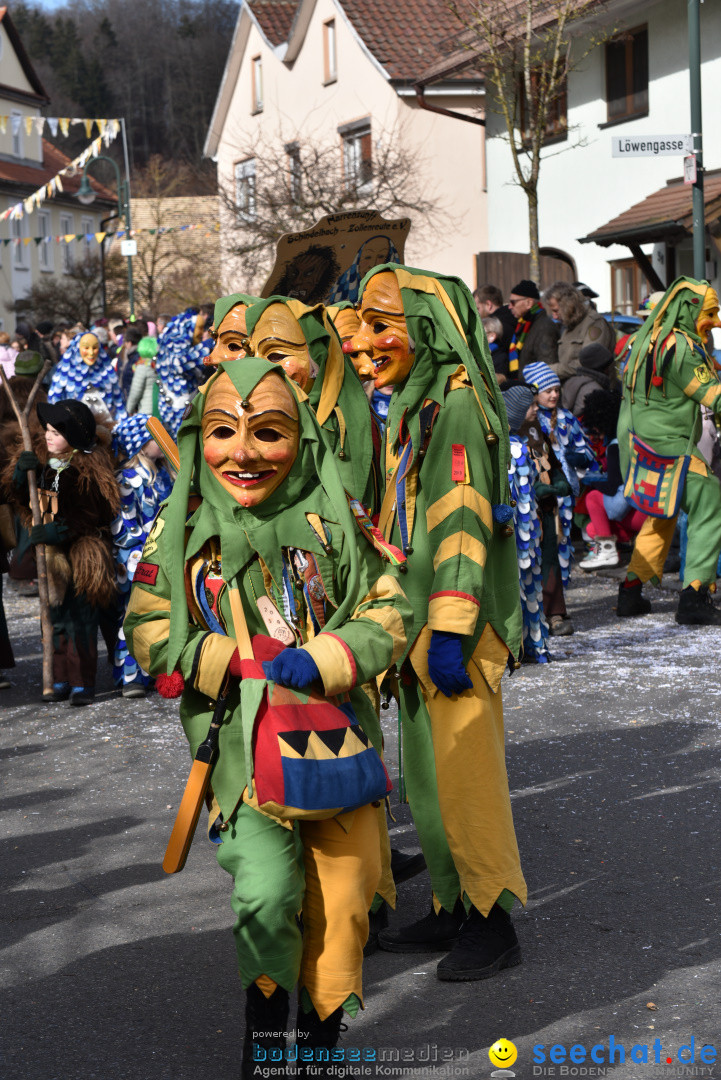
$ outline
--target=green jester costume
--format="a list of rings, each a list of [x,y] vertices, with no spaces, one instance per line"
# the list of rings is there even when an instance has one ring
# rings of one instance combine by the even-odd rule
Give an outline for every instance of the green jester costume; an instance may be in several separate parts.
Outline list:
[[[702,405],[718,416],[721,412],[721,384],[706,345],[710,329],[720,325],[718,296],[707,282],[680,277],[668,289],[635,338],[623,378],[623,399],[618,426],[618,440],[623,476],[633,467],[632,481],[640,507],[652,515],[667,509],[657,500],[674,487],[668,483],[674,472],[651,459],[631,455],[633,434],[657,454],[675,460],[691,455],[685,478],[676,478],[675,487],[680,489],[680,508],[688,514],[688,542],[682,590],[676,620],[681,623],[721,625],[721,612],[713,606],[708,593],[715,590],[716,570],[721,541],[721,487],[697,445],[702,433]],[[649,516],[638,534],[626,578],[619,591],[618,615],[642,615],[651,610],[649,601],[641,593],[643,582],[660,580],[676,524],[676,516]]]
[[[514,896],[525,902],[526,892],[513,825],[506,770],[500,681],[508,665],[519,653],[522,628],[518,579],[507,475],[509,440],[506,415],[473,299],[460,280],[393,265],[374,267],[361,285],[360,328],[351,343],[354,350],[367,355],[374,365],[376,387],[393,385],[383,455],[385,490],[379,525],[385,537],[408,555],[403,586],[413,608],[413,625],[402,661],[399,691],[402,720],[404,774],[410,804],[430,874],[435,899],[432,913],[415,926],[381,932],[380,944],[393,951],[454,948],[437,969],[441,979],[480,979],[521,960],[518,944],[508,915]]]
[[[212,782],[215,803],[210,815],[219,831],[218,861],[234,876],[235,936],[239,970],[247,995],[247,1035],[243,1076],[252,1076],[252,1030],[275,1032],[274,1038],[254,1040],[265,1047],[283,1047],[290,991],[299,984],[301,1006],[297,1023],[308,1045],[327,1046],[337,1040],[342,1008],[353,1015],[360,1004],[362,952],[368,933],[368,910],[380,873],[377,808],[370,805],[325,821],[280,822],[259,810],[245,778],[252,773],[243,693],[234,633],[239,602],[251,635],[271,633],[292,645],[274,659],[270,677],[279,684],[301,687],[319,679],[327,696],[348,694],[361,726],[377,749],[382,744],[377,714],[359,685],[388,668],[405,649],[411,611],[396,578],[356,527],[334,462],[303,392],[274,365],[251,356],[240,363],[222,363],[198,396],[179,432],[180,475],[150,534],[137,573],[124,628],[131,653],[152,675],[179,672],[184,682],[180,713],[192,754],[207,734],[215,698],[227,690],[227,705]],[[302,911],[303,932],[295,917]]]

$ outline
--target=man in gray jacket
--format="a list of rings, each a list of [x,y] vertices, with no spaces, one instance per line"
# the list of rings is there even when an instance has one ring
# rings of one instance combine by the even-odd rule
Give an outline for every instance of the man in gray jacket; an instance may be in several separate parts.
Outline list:
[[[563,382],[578,371],[580,351],[587,345],[599,344],[613,352],[616,341],[614,331],[601,314],[591,307],[579,291],[566,282],[556,282],[545,294],[544,298],[548,309],[552,317],[560,320],[564,327],[558,346],[558,356],[556,362],[549,364]]]

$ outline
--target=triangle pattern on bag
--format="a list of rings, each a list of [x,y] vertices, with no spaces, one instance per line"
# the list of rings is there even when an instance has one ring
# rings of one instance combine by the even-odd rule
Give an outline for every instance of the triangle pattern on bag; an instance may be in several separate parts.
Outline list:
[[[337,757],[344,744],[348,728],[341,728],[322,731],[316,733],[319,738]]]
[[[301,758],[305,756],[307,749],[309,739],[312,733],[310,730],[290,730],[292,731],[279,732],[278,737],[290,747]]]

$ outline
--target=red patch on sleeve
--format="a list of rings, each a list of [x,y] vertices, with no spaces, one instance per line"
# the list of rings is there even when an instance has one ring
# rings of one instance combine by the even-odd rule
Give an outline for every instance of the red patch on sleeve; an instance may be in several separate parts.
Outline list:
[[[465,447],[461,444],[452,444],[452,480],[455,482],[463,482],[465,479]]]
[[[149,564],[141,561],[136,567],[133,579],[134,581],[151,586],[155,585],[159,569],[158,565]]]

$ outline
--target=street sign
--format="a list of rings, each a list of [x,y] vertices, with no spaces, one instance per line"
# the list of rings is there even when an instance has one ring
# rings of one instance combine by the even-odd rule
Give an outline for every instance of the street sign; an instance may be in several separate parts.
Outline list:
[[[133,256],[137,255],[137,243],[135,239],[121,240],[121,256]]]
[[[697,180],[697,166],[696,155],[692,153],[685,157],[684,158],[684,184],[689,185],[695,184]]]
[[[612,156],[621,158],[640,157],[681,156],[693,151],[693,135],[676,134],[678,135],[644,136],[612,136]]]

